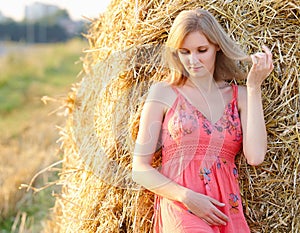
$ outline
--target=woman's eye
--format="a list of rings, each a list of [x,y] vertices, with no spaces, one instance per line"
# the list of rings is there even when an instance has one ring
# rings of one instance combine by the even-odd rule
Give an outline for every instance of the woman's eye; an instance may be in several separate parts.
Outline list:
[[[203,53],[207,51],[207,49],[199,49],[198,51],[199,53]]]
[[[183,50],[179,49],[179,53],[184,54],[188,54],[189,52],[187,50]]]

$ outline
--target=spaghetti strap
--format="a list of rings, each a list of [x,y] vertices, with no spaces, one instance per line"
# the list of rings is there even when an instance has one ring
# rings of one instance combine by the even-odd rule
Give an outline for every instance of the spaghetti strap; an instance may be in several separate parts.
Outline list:
[[[177,89],[176,87],[172,86],[171,85],[172,90],[178,95],[180,95],[180,93]]]
[[[238,85],[234,84],[232,85],[233,93],[233,99],[236,100],[237,100],[238,94]]]

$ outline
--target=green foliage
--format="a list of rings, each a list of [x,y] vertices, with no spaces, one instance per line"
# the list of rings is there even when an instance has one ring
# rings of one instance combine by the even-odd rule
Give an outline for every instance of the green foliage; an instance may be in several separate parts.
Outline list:
[[[62,10],[58,10],[52,14],[47,14],[43,17],[35,20],[24,20],[20,22],[15,21],[12,19],[8,18],[0,22],[0,41],[12,41],[19,42],[26,41],[32,43],[45,43],[62,42],[66,41],[71,38],[82,37],[82,33],[85,33],[85,29],[86,30],[84,21],[71,21],[69,14],[65,9],[60,9]]]
[[[59,21],[64,19],[66,20],[70,20],[70,18],[69,14],[67,10],[62,9],[57,11],[54,14],[50,15],[48,15],[40,19],[39,20],[40,24],[47,25],[53,25],[58,24]]]
[[[32,112],[39,112],[45,108],[41,100],[43,96],[57,97],[57,95],[66,95],[73,83],[77,82],[77,75],[82,70],[82,65],[79,61],[81,56],[83,56],[82,51],[87,46],[86,41],[77,39],[65,43],[28,45],[24,44],[7,44],[4,46],[12,51],[0,58],[0,120],[2,143],[11,140],[21,140],[22,127],[37,123],[32,118]],[[57,192],[57,186],[52,186],[36,193],[32,192],[26,192],[16,204],[18,213],[12,211],[6,219],[0,219],[0,233],[21,232],[28,232],[37,233],[42,231],[42,221],[48,216],[49,210],[54,204],[54,199],[52,192]],[[49,182],[57,180],[57,174],[45,174],[42,178],[37,180],[34,184],[35,187],[40,187],[45,185]],[[36,128],[37,131],[46,130],[43,128]],[[27,231],[22,231],[22,227]],[[23,216],[25,220],[21,220]],[[32,177],[32,174],[27,175]]]
[[[65,27],[52,20],[48,22],[46,19],[38,22],[32,22],[28,23],[24,22],[20,23],[12,21],[7,21],[0,24],[0,40],[7,40],[20,42],[21,41],[26,41],[40,43],[62,42],[72,37],[77,36],[69,33],[68,32]],[[83,29],[83,27],[78,27],[78,35]]]
[[[17,52],[11,53],[1,59],[0,67],[1,71],[0,76],[0,116],[11,112],[17,109],[21,110],[24,107],[32,105],[32,100],[41,99],[42,96],[51,94],[54,90],[63,91],[69,84],[69,86],[76,81],[76,77],[81,69],[81,63],[76,64],[82,54],[81,52],[85,45],[83,41],[79,40],[74,40],[67,43],[54,44],[36,45],[33,46],[21,45]]]
[[[35,193],[32,191],[27,192],[18,203],[18,211],[17,215],[12,214],[11,216],[5,219],[0,219],[0,233],[23,232],[23,229],[20,229],[22,220],[22,215],[26,215],[25,225],[21,227],[24,228],[29,232],[36,233],[41,232],[42,228],[42,221],[48,217],[49,209],[54,206],[55,198],[53,197],[53,193],[60,191],[58,186],[52,186],[41,190]],[[45,185],[45,179],[49,182],[54,181],[58,179],[57,173],[50,174],[46,172],[43,176],[43,179],[38,179],[35,185]]]

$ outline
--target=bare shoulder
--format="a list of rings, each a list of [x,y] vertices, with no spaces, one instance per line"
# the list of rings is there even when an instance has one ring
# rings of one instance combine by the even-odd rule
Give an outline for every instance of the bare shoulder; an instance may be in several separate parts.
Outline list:
[[[244,95],[246,98],[247,94],[247,90],[246,86],[242,85],[238,85],[238,88],[239,98],[241,94],[242,98]]]
[[[164,100],[162,101],[172,100],[176,95],[170,84],[169,84],[165,82],[159,82],[152,84],[149,90],[147,101],[156,100]]]
[[[247,90],[246,86],[240,85],[238,85],[238,104],[239,110],[241,110],[245,108],[246,108],[247,100]]]
[[[168,92],[173,91],[171,85],[166,82],[162,81],[161,82],[157,82],[151,85],[149,92],[149,94],[156,94],[154,93],[158,94],[162,92],[166,92],[166,91]]]

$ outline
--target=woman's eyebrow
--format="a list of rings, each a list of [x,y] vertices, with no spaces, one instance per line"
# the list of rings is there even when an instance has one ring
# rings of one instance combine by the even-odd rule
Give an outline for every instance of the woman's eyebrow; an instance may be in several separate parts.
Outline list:
[[[203,45],[201,45],[196,47],[197,49],[200,48],[206,47],[209,45],[207,44]],[[189,48],[181,47],[177,48],[180,49],[184,49],[189,50]]]

